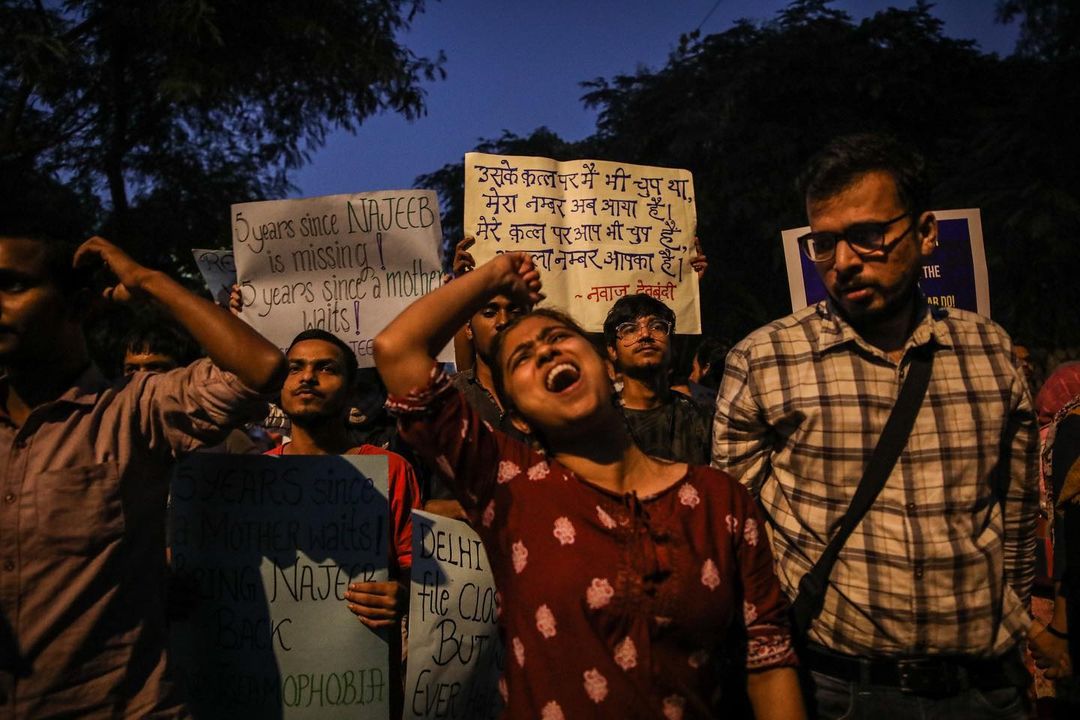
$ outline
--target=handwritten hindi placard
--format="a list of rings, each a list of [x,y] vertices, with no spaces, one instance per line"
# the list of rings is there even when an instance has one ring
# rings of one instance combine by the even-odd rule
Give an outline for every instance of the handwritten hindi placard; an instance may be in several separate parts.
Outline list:
[[[171,624],[171,660],[195,718],[387,718],[389,709],[388,635],[367,629],[348,609],[344,598],[349,582],[387,580],[387,460],[381,456],[276,457],[191,454],[176,469],[172,483],[170,526],[172,565],[177,582],[172,601],[187,607],[182,619]]]
[[[696,214],[692,176],[689,171],[592,160],[560,162],[545,158],[467,153],[465,159],[465,231],[477,240],[471,252],[478,264],[504,252],[527,251],[541,271],[547,303],[572,314],[588,331],[601,331],[605,315],[616,300],[628,294],[647,293],[668,305],[676,313],[680,333],[701,333],[698,282],[689,262],[694,253]]]
[[[236,204],[231,207],[235,260],[244,308],[241,317],[283,350],[300,331],[312,328],[326,329],[347,343],[355,352],[361,367],[373,367],[373,337],[411,302],[442,285],[438,248],[441,236],[438,201],[433,190],[401,190]],[[452,360],[452,353],[445,351],[439,359]]]
[[[505,659],[497,629],[498,599],[486,552],[479,537],[466,523],[419,511],[413,511],[413,558],[409,622],[409,645],[404,717],[410,720],[444,719],[453,720],[494,720],[502,711],[502,699],[497,688]]]
[[[930,259],[923,267],[919,280],[919,285],[930,304],[967,310],[990,317],[990,300],[980,212],[977,208],[933,211],[938,221],[939,233],[939,246]],[[825,299],[827,293],[813,263],[799,250],[797,238],[810,231],[809,226],[781,231],[792,309],[796,311]]]
[[[236,284],[236,271],[232,250],[204,249],[193,249],[193,254],[198,268],[215,302],[224,307],[228,306],[232,286]]]

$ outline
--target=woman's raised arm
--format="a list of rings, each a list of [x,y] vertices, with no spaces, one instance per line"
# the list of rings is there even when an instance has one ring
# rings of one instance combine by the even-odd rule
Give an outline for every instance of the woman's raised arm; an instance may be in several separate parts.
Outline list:
[[[500,255],[469,273],[420,298],[409,306],[374,339],[374,352],[377,367],[390,394],[403,395],[426,384],[435,358],[469,317],[494,295],[501,293],[532,305],[542,299],[540,276],[530,257],[524,253],[508,253]]]

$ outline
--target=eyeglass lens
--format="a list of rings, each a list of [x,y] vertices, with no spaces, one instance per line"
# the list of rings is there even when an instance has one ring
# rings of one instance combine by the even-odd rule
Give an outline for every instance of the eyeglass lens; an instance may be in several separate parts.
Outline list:
[[[616,327],[616,335],[620,338],[639,333],[643,329],[651,334],[665,336],[670,332],[670,323],[665,320],[654,318],[644,322],[626,322],[621,324]]]

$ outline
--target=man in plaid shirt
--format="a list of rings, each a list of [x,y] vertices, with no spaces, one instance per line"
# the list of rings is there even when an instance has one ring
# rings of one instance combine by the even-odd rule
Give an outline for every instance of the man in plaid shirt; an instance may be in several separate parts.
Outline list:
[[[1019,650],[1032,622],[1027,609],[1033,577],[1037,502],[1035,418],[1025,380],[1014,365],[1010,337],[987,317],[928,304],[916,282],[939,240],[921,157],[887,137],[861,134],[835,140],[812,160],[802,179],[811,231],[800,239],[800,248],[815,264],[830,298],[757,330],[731,350],[718,398],[713,439],[713,464],[742,479],[768,512],[779,576],[790,598],[838,528],[898,395],[913,349],[930,344],[935,350],[931,381],[910,437],[880,495],[846,543],[831,574],[822,612],[811,627],[801,659],[814,685],[818,717],[980,717],[1026,718],[1026,676]]]

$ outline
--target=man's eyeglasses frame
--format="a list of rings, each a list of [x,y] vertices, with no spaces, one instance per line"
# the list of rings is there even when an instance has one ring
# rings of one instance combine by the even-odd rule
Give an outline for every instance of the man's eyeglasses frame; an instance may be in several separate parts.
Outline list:
[[[881,222],[862,222],[854,224],[839,232],[823,231],[806,233],[797,239],[800,249],[807,258],[816,263],[827,262],[834,258],[837,244],[843,240],[858,255],[865,258],[885,253],[915,228],[917,220],[911,211],[906,211],[897,217]],[[910,214],[913,218],[908,228],[886,245],[885,238],[890,227]],[[853,240],[851,236],[854,231],[866,234],[862,240]],[[821,244],[828,245],[828,249],[819,251],[815,248]]]

